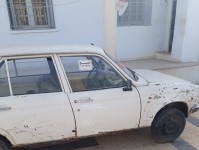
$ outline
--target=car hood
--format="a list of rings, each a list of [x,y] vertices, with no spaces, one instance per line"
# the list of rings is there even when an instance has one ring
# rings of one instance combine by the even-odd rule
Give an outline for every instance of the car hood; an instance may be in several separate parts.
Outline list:
[[[143,69],[137,69],[135,70],[134,70],[137,74],[144,78],[149,82],[147,83],[155,83],[159,84],[162,83],[191,83],[182,79],[177,78],[173,76],[172,76],[162,73],[155,71]]]

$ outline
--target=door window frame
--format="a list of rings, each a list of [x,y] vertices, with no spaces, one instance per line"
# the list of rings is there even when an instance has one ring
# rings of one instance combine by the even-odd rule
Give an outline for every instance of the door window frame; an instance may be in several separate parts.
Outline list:
[[[12,59],[16,60],[23,59],[29,59],[33,58],[31,59],[38,58],[45,58],[49,57],[52,58],[52,59],[55,69],[57,76],[59,82],[61,87],[61,91],[59,92],[52,92],[46,93],[30,94],[25,94],[25,96],[31,95],[46,94],[58,93],[62,93],[66,91],[65,90],[64,86],[62,82],[62,77],[61,79],[59,68],[58,70],[57,64],[55,58],[53,54],[48,54],[50,55],[32,55],[34,56],[27,55],[17,56],[13,56],[3,57],[0,62],[5,61],[6,69],[6,70],[8,81],[10,93],[10,96],[24,96],[24,94],[18,95],[13,95],[12,85],[10,77],[9,69],[7,61],[11,59],[12,61]],[[8,97],[7,95],[6,97]]]
[[[116,67],[117,66],[112,63],[114,62],[112,62],[108,59],[106,58],[108,57],[104,57],[104,56],[97,53],[87,53],[83,54],[77,53],[73,53],[75,54],[57,54],[57,56],[59,60],[60,65],[63,73],[64,73],[65,79],[67,83],[68,87],[70,91],[70,93],[74,93],[73,91],[68,78],[64,68],[63,64],[61,60],[61,57],[68,57],[75,56],[73,57],[78,56],[76,57],[81,56],[79,57],[83,56],[81,57],[88,56],[92,56],[101,58],[115,70],[115,72],[116,72],[126,81],[129,79]],[[80,92],[86,92],[84,91],[79,91],[75,92],[75,93]],[[106,89],[98,89],[101,90],[108,90]],[[94,91],[96,90],[91,90]]]

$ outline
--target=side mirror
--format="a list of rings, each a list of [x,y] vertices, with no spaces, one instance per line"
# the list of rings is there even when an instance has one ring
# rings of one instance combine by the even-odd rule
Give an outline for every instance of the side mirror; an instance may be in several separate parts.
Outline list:
[[[132,81],[131,80],[127,80],[127,85],[124,89],[123,87],[123,91],[132,91]]]

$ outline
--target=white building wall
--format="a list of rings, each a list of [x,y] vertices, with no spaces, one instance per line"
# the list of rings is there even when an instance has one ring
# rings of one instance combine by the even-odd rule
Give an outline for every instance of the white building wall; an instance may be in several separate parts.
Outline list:
[[[186,0],[177,0],[176,17],[175,22],[175,26],[173,42],[172,51],[172,57],[176,59],[181,60],[182,56],[182,51],[184,39],[185,32],[186,28],[187,18],[187,9],[188,1]]]
[[[134,58],[140,58],[144,57],[153,56],[155,52],[162,51],[166,51],[168,48],[168,34],[170,26],[171,25],[167,23],[168,19],[168,12],[171,8],[167,1],[163,0],[153,0],[152,13],[152,25],[150,26],[133,26],[119,27],[117,28],[116,51],[116,55],[118,59],[122,60],[126,60]]]
[[[66,4],[66,0],[53,0],[56,29],[50,30],[15,31],[11,31],[6,2],[6,0],[0,0],[0,48],[7,47],[25,45],[31,45],[62,44],[88,44],[92,43],[103,48],[116,57],[121,60],[133,59],[153,56],[156,51],[167,51],[168,49],[171,8],[171,0],[153,0],[152,17],[152,26],[139,26],[117,27],[117,14],[115,6],[115,0],[86,0],[66,5],[61,4]],[[199,61],[199,41],[198,43],[199,35],[199,17],[196,16],[199,14],[199,0],[178,0],[173,44],[172,53],[172,57],[184,61]]]
[[[5,47],[15,46],[22,45],[35,45],[42,44],[40,45],[53,44],[88,44],[93,43],[101,47],[104,47],[104,32],[103,14],[104,10],[103,9],[104,5],[102,0],[88,0],[80,1],[75,3],[67,4],[66,3],[71,1],[61,0],[53,0],[54,8],[54,13],[55,19],[56,29],[51,30],[19,31],[14,31],[10,30],[10,26],[7,8],[6,8],[6,0],[0,0],[0,6],[5,6],[5,7],[0,7],[0,15],[1,13],[0,22],[0,48]],[[67,5],[61,5],[65,3]]]
[[[187,20],[187,21],[184,38],[182,50],[182,57],[181,55],[182,61],[190,62],[194,61],[194,62],[198,61],[199,63],[199,16],[198,18],[199,10],[199,1],[197,0],[189,0],[188,3]]]
[[[105,7],[104,16],[104,41],[105,45],[104,49],[111,55],[115,58],[116,54],[116,24],[117,20],[116,15],[115,0],[104,0],[104,9]]]

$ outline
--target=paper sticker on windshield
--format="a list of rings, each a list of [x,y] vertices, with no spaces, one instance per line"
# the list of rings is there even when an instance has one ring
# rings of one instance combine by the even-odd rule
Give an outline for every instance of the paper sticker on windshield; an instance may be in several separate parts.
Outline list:
[[[90,60],[78,60],[79,70],[82,71],[88,71],[92,70],[92,61]]]

